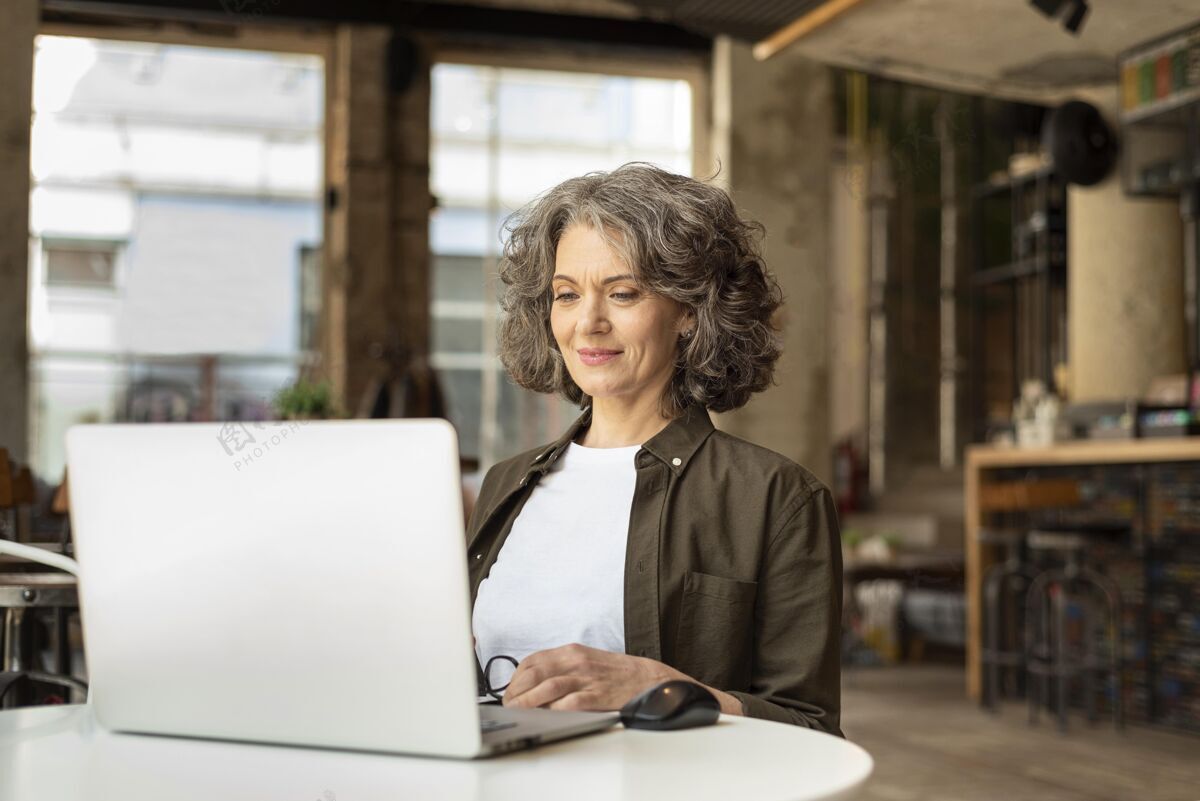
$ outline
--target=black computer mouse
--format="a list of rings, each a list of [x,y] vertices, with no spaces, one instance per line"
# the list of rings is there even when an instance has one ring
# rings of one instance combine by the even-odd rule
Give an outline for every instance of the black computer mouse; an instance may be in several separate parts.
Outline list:
[[[705,688],[695,683],[681,680],[671,680],[650,688],[627,703],[621,710],[620,717],[625,727],[636,729],[659,730],[674,730],[715,724],[719,716],[719,703],[714,695]]]

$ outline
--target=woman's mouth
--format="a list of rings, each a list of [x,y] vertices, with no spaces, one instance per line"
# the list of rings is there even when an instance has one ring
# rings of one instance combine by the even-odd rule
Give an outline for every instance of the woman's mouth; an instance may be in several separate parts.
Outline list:
[[[607,349],[583,348],[577,350],[581,361],[585,364],[591,366],[596,366],[604,364],[614,359],[620,355],[621,351]]]

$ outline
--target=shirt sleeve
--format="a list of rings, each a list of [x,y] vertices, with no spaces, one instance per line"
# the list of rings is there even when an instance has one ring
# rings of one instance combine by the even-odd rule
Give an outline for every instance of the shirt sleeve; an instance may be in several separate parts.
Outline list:
[[[744,715],[818,729],[840,737],[840,654],[842,594],[842,558],[840,533],[833,500],[830,491],[822,485],[786,517],[769,543],[761,570],[755,615],[756,623],[751,692],[729,692],[741,701]]]

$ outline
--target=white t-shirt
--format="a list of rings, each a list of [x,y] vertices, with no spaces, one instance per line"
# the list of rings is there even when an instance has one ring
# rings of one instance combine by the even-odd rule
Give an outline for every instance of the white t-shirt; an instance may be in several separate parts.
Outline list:
[[[532,652],[574,643],[623,654],[624,650],[624,571],[628,529],[636,477],[634,458],[641,446],[600,449],[570,443],[551,469],[540,479],[518,516],[487,577],[479,586],[473,613],[473,630],[481,666],[498,653],[521,661]],[[497,660],[488,676],[493,687],[504,686],[514,670],[508,660]]]

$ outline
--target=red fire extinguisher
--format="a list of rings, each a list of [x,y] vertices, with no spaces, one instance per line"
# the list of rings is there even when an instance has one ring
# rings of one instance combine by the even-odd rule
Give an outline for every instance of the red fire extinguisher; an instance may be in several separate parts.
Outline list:
[[[859,472],[858,457],[850,439],[846,438],[839,441],[835,447],[834,458],[834,492],[839,514],[844,514],[857,510],[859,503]]]

